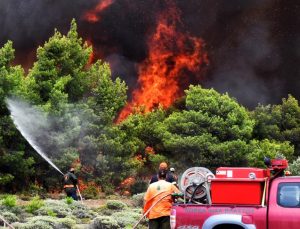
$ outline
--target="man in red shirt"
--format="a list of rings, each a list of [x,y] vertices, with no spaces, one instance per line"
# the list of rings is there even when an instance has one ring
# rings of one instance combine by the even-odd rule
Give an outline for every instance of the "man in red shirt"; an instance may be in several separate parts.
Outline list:
[[[171,194],[180,192],[176,186],[170,183],[165,180],[167,175],[167,170],[159,170],[158,177],[159,180],[149,185],[147,192],[145,193],[144,200],[145,205],[144,206],[144,213],[149,211],[147,215],[146,215],[149,220],[149,229],[170,229],[170,216],[172,204],[173,200]]]

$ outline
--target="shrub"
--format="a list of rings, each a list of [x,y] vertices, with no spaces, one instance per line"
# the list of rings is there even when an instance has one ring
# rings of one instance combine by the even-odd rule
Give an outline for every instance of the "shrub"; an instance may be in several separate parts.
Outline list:
[[[102,206],[96,209],[97,213],[100,215],[104,215],[109,216],[113,214],[115,212],[112,210],[108,209],[106,205],[104,206]]]
[[[2,200],[2,204],[6,206],[11,208],[16,206],[17,200],[16,196],[12,195],[8,195]]]
[[[75,217],[80,219],[87,218],[91,219],[92,218],[95,216],[92,212],[86,210],[80,209],[74,209],[72,212],[72,213]]]
[[[144,201],[144,197],[145,193],[138,193],[140,194],[133,195],[132,198],[132,203],[134,207],[143,207]]]
[[[57,215],[57,213],[56,213],[52,210],[51,209],[47,211],[47,215],[52,217],[56,217]]]
[[[300,175],[300,157],[299,157],[295,160],[290,164],[289,163],[289,168],[288,168],[291,173],[296,176],[296,175]]]
[[[116,220],[118,224],[121,228],[127,228],[125,227],[132,228],[138,220],[142,215],[138,213],[129,211],[130,212],[126,211],[127,212],[122,211],[124,212],[117,212],[112,215],[113,218],[116,219]]]
[[[46,206],[52,209],[59,208],[64,208],[68,209],[71,207],[65,202],[67,201],[59,200],[48,199],[44,200],[45,207]]]
[[[69,205],[73,203],[74,201],[75,200],[71,197],[66,197],[65,200],[65,202]]]
[[[115,188],[113,184],[105,183],[107,184],[105,184],[101,186],[103,190],[106,195],[109,195],[115,192]]]
[[[120,201],[114,200],[108,200],[106,204],[107,208],[113,210],[122,210],[128,207],[127,206],[125,203],[124,203]]]
[[[131,208],[130,210],[133,212],[140,214],[142,214],[143,210],[143,208]]]
[[[146,191],[149,184],[149,181],[141,180],[142,179],[137,179],[135,183],[130,186],[130,190],[131,194],[135,194],[142,193]]]
[[[37,196],[35,197],[34,197],[26,207],[26,211],[30,213],[34,213],[35,212],[39,209],[44,206],[44,202]]]
[[[50,216],[54,216],[59,218],[63,218],[71,214],[71,210],[67,208],[60,206],[49,206],[47,205],[42,207],[35,212],[36,215]]]
[[[30,219],[27,224],[31,226],[41,222],[45,224],[43,225],[47,225],[51,227],[49,228],[69,229],[73,227],[76,223],[75,220],[74,220],[70,218],[66,218],[58,219],[54,217],[46,216],[37,216]],[[37,227],[29,227],[34,229]]]
[[[17,229],[53,229],[53,228],[49,223],[45,222],[35,222],[33,223],[30,222],[26,223],[15,223],[11,225],[13,226]]]
[[[24,213],[24,211],[25,211],[23,206],[19,206],[17,205],[13,207],[8,207],[4,205],[0,205],[0,215],[3,212],[9,212],[13,213],[18,216]]]
[[[83,205],[82,203],[78,201],[74,201],[70,206],[69,204],[69,208],[73,209],[71,210],[77,209],[88,210],[87,206]]]
[[[35,184],[31,184],[28,189],[28,192],[30,196],[33,196],[42,195],[46,193],[46,190],[41,186],[39,186]]]
[[[91,224],[89,228],[90,229],[100,229],[98,228],[105,229],[120,229],[120,228],[116,220],[109,216],[100,216],[96,218],[95,218]]]
[[[59,219],[54,218],[56,217],[46,216],[37,216],[30,218],[28,222],[29,223],[44,222],[48,223],[50,225],[57,221]]]
[[[76,221],[70,218],[63,218],[58,220],[58,225],[56,225],[56,228],[66,228],[70,229],[74,227],[76,223]]]
[[[71,215],[66,216],[65,218],[70,219],[77,223],[81,223],[81,219],[79,219],[75,216],[71,214]]]
[[[19,219],[14,213],[8,212],[2,212],[1,214],[4,218],[4,219],[10,223],[16,222],[20,220]]]
[[[99,196],[99,189],[98,191],[97,187],[90,185],[92,186],[89,186],[85,189],[82,191],[82,197],[83,195],[85,199],[97,199]]]

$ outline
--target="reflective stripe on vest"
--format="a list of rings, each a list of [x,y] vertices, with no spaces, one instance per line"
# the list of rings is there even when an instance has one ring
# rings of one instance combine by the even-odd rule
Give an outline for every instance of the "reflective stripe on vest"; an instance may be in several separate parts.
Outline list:
[[[72,188],[76,186],[73,185],[64,185],[64,188]]]

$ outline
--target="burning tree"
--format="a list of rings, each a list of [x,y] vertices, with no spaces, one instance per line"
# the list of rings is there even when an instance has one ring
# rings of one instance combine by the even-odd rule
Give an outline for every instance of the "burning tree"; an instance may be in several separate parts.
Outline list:
[[[118,122],[124,120],[129,114],[133,112],[135,107],[142,107],[144,112],[148,112],[159,106],[166,108],[170,106],[178,98],[183,95],[183,90],[195,79],[200,80],[203,71],[209,62],[204,46],[204,40],[194,37],[185,32],[181,32],[183,27],[180,17],[180,11],[173,1],[165,1],[165,10],[159,13],[157,17],[157,24],[154,32],[150,34],[147,42],[148,50],[148,57],[138,65],[138,81],[139,87],[133,91],[131,100],[122,111],[119,116]]]

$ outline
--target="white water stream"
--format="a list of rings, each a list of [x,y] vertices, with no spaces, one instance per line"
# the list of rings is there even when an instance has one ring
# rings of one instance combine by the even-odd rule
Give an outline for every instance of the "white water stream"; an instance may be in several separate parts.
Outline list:
[[[6,102],[11,113],[11,117],[13,120],[15,125],[22,135],[36,151],[43,158],[54,168],[59,172],[63,174],[60,170],[48,157],[42,150],[41,148],[36,141],[34,137],[36,134],[34,135],[35,131],[37,131],[37,127],[40,126],[47,126],[47,120],[41,111],[39,111],[36,109],[30,106],[26,103],[21,101],[10,99],[6,99]]]

